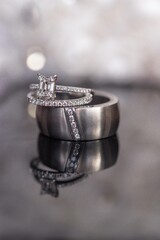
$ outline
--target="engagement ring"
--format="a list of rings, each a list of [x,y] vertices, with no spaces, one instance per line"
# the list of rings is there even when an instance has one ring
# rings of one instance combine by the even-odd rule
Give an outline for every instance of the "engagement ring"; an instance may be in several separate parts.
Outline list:
[[[38,75],[39,84],[31,84],[30,86],[31,92],[29,92],[27,96],[30,103],[37,105],[48,107],[61,107],[74,106],[78,106],[87,104],[91,102],[93,97],[93,93],[91,89],[76,87],[57,85],[56,86],[57,76],[57,75],[46,77],[39,74]]]

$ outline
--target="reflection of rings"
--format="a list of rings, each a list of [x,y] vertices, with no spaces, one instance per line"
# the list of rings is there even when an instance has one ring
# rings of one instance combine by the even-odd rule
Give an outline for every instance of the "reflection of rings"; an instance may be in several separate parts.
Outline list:
[[[53,108],[46,108],[42,106],[37,106],[36,112],[36,116],[39,127],[41,131],[44,135],[58,139],[67,140],[93,140],[105,138],[111,136],[115,134],[117,130],[119,122],[119,118],[118,99],[114,95],[107,93],[99,91],[94,91],[94,97],[92,103],[86,107],[84,106],[75,107]]]
[[[38,142],[38,147],[39,157],[42,163],[50,168],[54,169],[62,173],[69,174],[89,173],[99,171],[110,167],[114,165],[117,160],[118,152],[118,140],[116,136],[115,136],[101,140],[92,141],[86,142],[74,142],[55,140],[44,136],[40,134]]]
[[[33,159],[31,162],[31,168],[35,178],[41,185],[41,194],[50,194],[51,196],[58,197],[59,193],[58,191],[58,187],[64,187],[69,185],[73,185],[73,184],[78,182],[82,180],[88,176],[85,174],[74,174],[73,176],[65,178],[63,178],[63,174],[55,171],[44,170],[39,167],[40,163],[40,159],[36,158],[38,159]]]
[[[91,89],[75,87],[66,86],[56,85],[57,76],[55,75],[56,76],[45,77],[41,75],[37,75],[40,82],[39,84],[31,84],[30,86],[31,92],[29,92],[27,96],[30,103],[41,106],[50,107],[61,107],[74,106],[78,106],[87,104],[91,102],[93,97]],[[55,99],[56,97],[56,93],[58,93],[57,96],[62,99]]]
[[[39,166],[41,162],[41,160],[40,158],[36,158],[31,161],[31,166],[33,173],[40,181],[47,180],[55,180],[60,182],[64,182],[73,180],[78,177],[82,175],[84,174],[79,174],[75,171],[76,172],[61,172],[54,170],[49,170],[43,169],[40,167]]]
[[[108,168],[112,166],[116,163],[118,155],[118,140],[116,136],[101,140],[86,142],[72,142],[55,140],[44,136],[40,134],[38,142],[39,157],[31,161],[31,165],[32,171],[36,180],[41,184],[42,192],[50,194],[54,196],[58,196],[58,187],[62,187],[77,183],[78,182],[88,176],[89,173],[93,173]]]

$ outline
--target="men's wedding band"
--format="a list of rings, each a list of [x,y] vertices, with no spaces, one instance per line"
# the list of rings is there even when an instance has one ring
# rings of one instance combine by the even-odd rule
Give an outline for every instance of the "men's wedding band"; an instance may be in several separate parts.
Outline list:
[[[91,173],[103,170],[112,166],[116,163],[118,157],[118,153],[119,149],[118,139],[116,135],[112,137],[100,140],[92,141],[77,142],[69,141],[56,140],[45,136],[40,133],[38,140],[38,151],[40,160],[43,164],[51,169],[54,169],[62,173],[73,173]]]
[[[62,141],[53,139],[40,135],[38,139],[38,147],[39,157],[32,160],[31,163],[31,167],[35,176],[41,180],[41,181],[45,179],[52,180],[54,179],[59,180],[70,180],[82,174],[86,174],[95,172],[103,170],[108,168],[112,166],[116,163],[118,155],[118,140],[116,136],[101,140],[85,142]],[[49,169],[42,168],[42,165],[49,168]],[[39,167],[39,163],[41,163],[41,167]]]
[[[47,136],[57,139],[67,140],[74,141],[86,141],[91,140],[102,139],[113,135],[116,133],[119,123],[119,117],[118,98],[112,94],[100,91],[95,90],[93,99],[91,103],[85,106],[65,107],[56,108],[52,107],[47,107],[38,105],[36,109],[36,116],[39,127],[42,133]],[[61,93],[62,97],[66,93]]]

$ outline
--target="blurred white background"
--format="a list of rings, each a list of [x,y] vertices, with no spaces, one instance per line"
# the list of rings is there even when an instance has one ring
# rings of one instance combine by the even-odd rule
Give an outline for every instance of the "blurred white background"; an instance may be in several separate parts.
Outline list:
[[[33,78],[35,71],[39,71],[45,74],[53,74],[57,73],[61,77],[76,81],[87,78],[91,81],[121,83],[139,82],[144,81],[154,83],[160,82],[160,32],[159,28],[160,24],[160,0],[55,0],[48,0],[44,1],[32,0],[0,0],[0,80],[1,92],[6,88],[7,84],[14,81],[21,82],[27,79]]]

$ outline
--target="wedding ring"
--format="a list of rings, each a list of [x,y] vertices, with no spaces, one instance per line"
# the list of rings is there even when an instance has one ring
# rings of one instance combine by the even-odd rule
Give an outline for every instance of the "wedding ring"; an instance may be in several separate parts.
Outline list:
[[[66,86],[56,85],[57,77],[56,75],[48,77],[43,76],[39,74],[38,76],[39,84],[31,84],[30,86],[31,92],[29,92],[27,96],[30,103],[40,106],[51,107],[63,107],[72,106],[70,107],[85,105],[91,102],[93,97],[93,92],[91,89],[78,87]]]
[[[117,136],[113,136],[109,138],[103,139],[101,140],[80,142],[56,140],[45,136],[40,133],[38,140],[38,148],[39,158],[42,163],[46,166],[59,172],[60,173],[65,174],[64,178],[65,177],[75,174],[86,173],[86,174],[96,172],[111,167],[116,163],[118,156],[119,145]]]
[[[74,184],[87,177],[89,174],[106,169],[113,166],[116,162],[118,157],[118,140],[116,136],[101,140],[85,142],[76,142],[62,141],[56,140],[46,137],[42,135],[39,135],[38,142],[38,147],[39,157],[32,160],[30,164],[33,174],[35,178],[41,185],[41,192],[49,194],[56,197],[58,196],[58,187],[62,187]]]
[[[113,135],[116,133],[119,123],[119,115],[118,98],[112,94],[100,91],[95,90],[93,99],[91,103],[87,105],[83,106],[71,107],[53,108],[47,108],[43,106],[37,106],[36,111],[36,118],[41,132],[45,135],[53,138],[58,139],[73,141],[86,141],[91,140],[102,139]]]
[[[71,177],[70,179],[70,177],[63,179],[62,174],[59,173],[52,170],[53,171],[47,171],[40,168],[39,169],[39,164],[40,166],[41,162],[39,158],[35,159],[34,158],[31,162],[31,167],[34,177],[39,184],[41,185],[41,189],[40,193],[43,194],[48,194],[54,197],[58,197],[59,195],[59,187],[64,187],[72,185],[77,183],[88,177],[88,175],[84,174],[77,174]],[[58,176],[62,175],[61,176],[61,177]]]
[[[64,141],[56,140],[40,135],[38,141],[38,147],[39,157],[31,161],[31,167],[33,171],[34,175],[35,175],[39,178],[43,179],[51,179],[51,180],[55,179],[61,180],[68,179],[70,177],[74,177],[75,175],[93,173],[108,168],[112,166],[116,163],[118,155],[118,140],[116,136],[111,137],[106,139],[86,142],[81,142],[75,143],[77,142]],[[37,165],[41,162],[46,166],[50,168],[49,170],[42,169]]]

